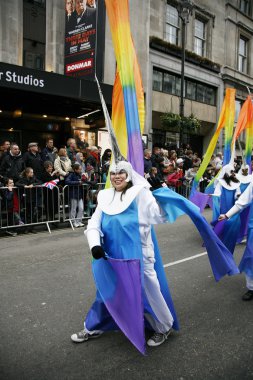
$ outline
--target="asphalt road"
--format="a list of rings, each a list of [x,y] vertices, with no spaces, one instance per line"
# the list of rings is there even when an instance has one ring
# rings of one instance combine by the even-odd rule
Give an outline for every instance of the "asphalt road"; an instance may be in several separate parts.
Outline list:
[[[245,291],[245,281],[242,275],[227,277],[216,283],[214,279],[206,256],[167,267],[166,271],[181,327],[180,332],[174,332],[164,344],[156,348],[147,348],[147,356],[142,356],[121,333],[112,332],[104,334],[101,338],[77,345],[70,341],[71,334],[82,329],[83,319],[93,300],[95,292],[90,265],[90,256],[86,241],[81,230],[62,229],[53,231],[52,236],[45,232],[34,235],[27,235],[0,239],[0,298],[1,302],[0,323],[0,379],[4,380],[98,379],[108,380],[129,379],[203,380],[208,379],[253,379],[253,302],[243,302],[240,297]],[[156,229],[164,264],[170,263],[205,251],[201,244],[201,240],[193,225],[185,215],[172,225],[159,225]],[[236,248],[235,258],[239,261],[245,246],[241,245]],[[210,219],[210,210],[206,210],[206,217]]]

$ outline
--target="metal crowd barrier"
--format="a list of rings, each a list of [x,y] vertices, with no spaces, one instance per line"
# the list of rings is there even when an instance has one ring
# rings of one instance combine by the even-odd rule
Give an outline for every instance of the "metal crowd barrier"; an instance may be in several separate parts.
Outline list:
[[[72,229],[79,226],[82,220],[90,218],[94,212],[96,207],[97,201],[97,195],[99,191],[105,187],[105,183],[98,183],[94,184],[84,184],[76,185],[72,186],[66,185],[62,188],[61,198],[62,221],[64,222],[68,221],[70,224]]]
[[[50,223],[60,222],[60,215],[59,188],[55,186],[52,190],[42,186],[36,186],[29,188],[13,187],[11,192],[7,187],[0,188],[0,228],[6,230],[15,231],[16,228],[25,229],[30,228],[35,225],[46,224],[48,230],[51,234]]]
[[[191,191],[192,186],[190,182],[188,183],[184,181],[179,181],[174,182],[172,186],[170,183],[167,183],[168,188],[176,192],[186,198],[189,199],[189,198]]]
[[[105,187],[105,183],[99,183],[95,184],[84,184],[73,186],[66,185],[62,187],[55,186],[52,190],[42,186],[37,186],[30,188],[26,188],[14,187],[11,193],[7,187],[0,188],[0,228],[9,231],[15,231],[16,228],[24,229],[31,228],[36,225],[46,224],[49,233],[51,234],[50,223],[69,222],[72,229],[79,227],[83,220],[86,220],[91,217],[95,210],[97,202],[97,196],[99,191]],[[179,181],[175,186],[167,186],[172,190],[189,199],[191,188],[190,184],[185,184]]]

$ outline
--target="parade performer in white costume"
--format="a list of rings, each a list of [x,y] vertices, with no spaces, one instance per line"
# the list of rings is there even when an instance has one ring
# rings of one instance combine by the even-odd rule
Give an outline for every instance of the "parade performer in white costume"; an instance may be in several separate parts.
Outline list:
[[[240,188],[240,181],[236,178],[234,165],[233,165],[233,159],[231,162],[223,167],[216,183],[214,192],[213,197],[213,220],[217,221],[219,215],[224,214],[234,205],[241,193]],[[214,230],[218,236],[228,249],[233,253],[237,240],[238,235],[240,230],[240,219],[239,215],[235,215],[233,219],[225,222],[224,227],[223,225],[221,230],[219,223],[215,226]]]
[[[170,209],[175,214],[179,208],[190,216],[204,239],[207,251],[212,254],[209,258],[217,280],[226,274],[237,274],[238,270],[229,252],[217,238],[208,224],[199,212],[198,208],[181,196],[168,189],[159,189],[151,194],[148,182],[132,170],[131,163],[120,161],[116,164],[112,164],[110,170],[110,178],[113,188],[100,191],[98,197],[98,205],[96,210],[89,222],[85,232],[94,260],[106,258],[106,253],[113,259],[139,259],[141,263],[144,315],[146,328],[151,328],[154,333],[146,343],[150,346],[158,346],[166,340],[172,329],[178,329],[178,322],[164,273],[163,267],[155,237],[152,233],[151,225],[165,222],[170,219]],[[83,330],[70,336],[73,342],[80,343],[98,337],[105,331],[118,329],[114,319],[108,311],[99,292],[104,289],[102,283],[102,289],[98,289],[96,299],[86,317]],[[159,197],[159,205],[155,198]],[[176,209],[172,208],[176,203]]]
[[[246,207],[250,205],[250,210],[248,227],[247,244],[244,254],[239,266],[240,271],[246,273],[246,284],[248,291],[244,294],[242,298],[245,302],[253,299],[253,181],[248,186],[244,192],[235,203],[233,207],[224,214],[219,215],[219,220],[229,219],[229,220],[239,213],[241,213]]]
[[[242,195],[244,191],[245,191],[250,183],[253,182],[253,178],[252,174],[249,174],[249,164],[248,166],[244,160],[239,171],[236,176],[240,182],[240,190]],[[248,205],[240,214],[241,225],[239,235],[237,241],[239,243],[247,236],[247,232],[249,219],[249,214],[250,208]]]
[[[133,177],[133,173],[131,164],[125,161],[121,161],[110,166],[110,178],[113,188],[100,191],[98,197],[98,205],[95,212],[90,220],[89,219],[87,230],[85,231],[92,254],[95,259],[99,259],[105,257],[105,250],[109,253],[111,257],[123,258],[129,258],[129,252],[136,253],[135,257],[139,257],[138,248],[138,235],[139,235],[141,247],[144,279],[144,312],[145,318],[155,332],[155,334],[146,342],[150,346],[157,346],[164,342],[171,331],[175,317],[175,313],[172,303],[169,307],[163,296],[156,272],[154,268],[155,258],[154,246],[151,235],[151,225],[166,222],[163,212],[150,191],[148,182]],[[99,316],[100,320],[96,316],[94,324],[94,313],[99,314],[99,309],[101,309],[101,300],[98,296],[86,319],[84,331],[72,335],[73,342],[81,342],[99,335],[105,329],[114,329],[115,325],[106,312]],[[124,246],[124,235],[127,234],[126,246]],[[116,236],[118,238],[116,242],[111,240]],[[101,245],[101,237],[104,241],[103,248]],[[177,328],[177,322],[175,322],[175,328]]]

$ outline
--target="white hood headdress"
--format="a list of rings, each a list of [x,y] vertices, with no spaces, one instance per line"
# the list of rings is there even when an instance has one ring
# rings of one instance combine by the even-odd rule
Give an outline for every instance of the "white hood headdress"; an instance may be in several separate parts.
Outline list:
[[[218,181],[220,182],[223,187],[229,190],[234,190],[240,187],[240,182],[235,182],[231,181],[229,186],[227,183],[223,178],[225,174],[231,175],[231,171],[234,171],[235,169],[234,165],[230,160],[230,163],[224,166],[223,167],[220,172],[218,177]],[[237,176],[236,177],[237,179]]]
[[[132,174],[133,170],[132,166],[129,162],[125,161],[120,161],[117,163],[113,162],[110,167],[109,169],[109,173],[114,172],[115,174],[121,172],[119,171],[123,170],[126,172],[127,176],[126,180],[124,181],[128,182],[132,181]]]
[[[241,167],[237,175],[237,177],[240,181],[240,183],[245,184],[249,183],[253,181],[253,177],[252,174],[249,174],[249,165],[248,165],[244,162],[241,166]],[[248,169],[248,173],[247,175],[243,175],[242,172],[243,169]]]

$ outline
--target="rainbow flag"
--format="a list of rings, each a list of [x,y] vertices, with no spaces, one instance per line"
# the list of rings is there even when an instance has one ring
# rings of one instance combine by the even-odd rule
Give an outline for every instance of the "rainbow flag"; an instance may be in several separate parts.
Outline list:
[[[229,163],[231,158],[231,148],[233,136],[234,129],[235,111],[235,96],[236,90],[234,89],[227,89],[226,92],[225,103],[226,101],[225,112],[225,122],[224,126],[225,132],[224,153],[223,158],[223,165],[225,165]],[[227,100],[227,91],[229,95]]]
[[[128,0],[105,0],[110,24],[117,64],[117,71],[113,90],[112,109],[112,124],[97,78],[96,79],[107,126],[112,146],[113,159],[117,162],[126,158],[132,165],[134,170],[143,177],[144,171],[143,152],[141,135],[143,131],[145,114],[144,109],[144,96],[140,72],[130,30]],[[103,260],[93,261],[93,272],[98,291],[111,316],[121,330],[141,353],[145,354],[144,314],[142,294],[142,286],[141,259],[134,260],[128,252],[128,259],[113,259],[109,256],[105,263]],[[107,177],[107,187],[109,187],[109,176]]]
[[[252,172],[251,165],[251,158],[253,146],[253,107],[252,98],[250,95],[247,99],[248,103],[247,112],[247,119],[246,134],[245,153],[245,160],[247,165],[249,165],[249,170],[250,174]]]
[[[111,31],[114,48],[117,64],[117,72],[114,85],[112,107],[112,123],[119,146],[122,155],[127,158],[137,172],[142,176],[144,171],[143,166],[143,152],[141,135],[144,129],[145,112],[144,107],[144,95],[140,71],[130,29],[129,12],[128,0],[105,0]]]
[[[248,164],[250,168],[250,173],[251,171],[251,157],[253,145],[253,108],[252,97],[249,95],[243,105],[240,112],[237,123],[232,142],[232,151],[234,151],[235,142],[239,137],[243,131],[246,131],[245,156],[245,160],[247,164]]]
[[[249,173],[252,173],[251,162],[251,158],[253,146],[253,106],[252,104],[251,111],[250,122],[248,127],[246,130],[246,136],[245,155],[245,160],[247,165],[249,165]]]
[[[225,136],[224,159],[224,164],[226,164],[230,161],[231,151],[231,147],[233,132],[234,123],[235,107],[235,89],[229,88],[226,91],[225,97],[216,130],[210,142],[206,152],[204,158],[196,175],[193,184],[190,196],[190,200],[197,205],[199,204],[199,198],[205,195],[197,192],[198,184],[206,169],[210,161],[211,157],[214,152],[218,139],[222,130],[225,129]]]

